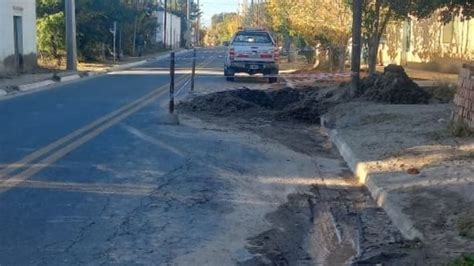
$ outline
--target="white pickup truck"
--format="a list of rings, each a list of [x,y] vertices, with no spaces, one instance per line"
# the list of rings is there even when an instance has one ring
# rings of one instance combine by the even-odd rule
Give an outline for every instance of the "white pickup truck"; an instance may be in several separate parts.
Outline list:
[[[278,64],[280,55],[279,50],[271,35],[268,31],[261,29],[256,29],[253,28],[237,31],[229,43],[225,58],[224,75],[229,82],[234,80],[235,73],[242,72],[252,75],[260,73],[265,76],[269,76],[269,82],[272,83],[277,81],[277,77],[279,70],[279,66]]]

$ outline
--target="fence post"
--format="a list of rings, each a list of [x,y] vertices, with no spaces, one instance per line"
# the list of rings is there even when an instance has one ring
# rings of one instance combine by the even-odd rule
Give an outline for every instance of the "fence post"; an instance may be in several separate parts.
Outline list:
[[[193,57],[192,68],[191,85],[191,91],[194,91],[195,81],[195,77],[196,61],[197,52],[196,54],[196,48],[194,48],[193,51]]]
[[[175,53],[173,52],[171,52],[170,59],[170,96],[169,111],[172,115],[174,112],[174,97],[175,73]]]

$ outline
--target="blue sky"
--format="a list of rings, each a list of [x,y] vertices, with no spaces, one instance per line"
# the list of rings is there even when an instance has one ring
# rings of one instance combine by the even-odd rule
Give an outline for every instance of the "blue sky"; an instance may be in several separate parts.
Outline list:
[[[215,14],[223,12],[237,12],[238,10],[238,0],[200,0],[200,4],[203,11],[202,23],[207,26],[209,26],[211,21],[211,17]]]

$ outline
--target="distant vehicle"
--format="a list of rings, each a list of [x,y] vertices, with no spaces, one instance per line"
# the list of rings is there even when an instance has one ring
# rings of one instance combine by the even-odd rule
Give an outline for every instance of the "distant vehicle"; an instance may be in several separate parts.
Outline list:
[[[269,32],[263,29],[253,28],[246,28],[235,33],[233,37],[229,43],[225,59],[224,73],[228,81],[233,81],[234,79],[235,73],[247,73],[251,75],[260,73],[265,76],[269,76],[269,82],[273,83],[277,81],[277,77],[279,70],[279,64],[280,52],[274,40]]]

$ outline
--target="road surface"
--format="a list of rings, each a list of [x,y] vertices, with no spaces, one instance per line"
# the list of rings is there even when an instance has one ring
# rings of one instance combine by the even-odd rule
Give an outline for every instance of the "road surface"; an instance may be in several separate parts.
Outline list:
[[[338,243],[333,243],[337,233],[322,232],[328,222],[326,204],[314,212],[314,205],[325,200],[325,195],[341,194],[338,199],[347,194],[345,190],[314,194],[314,184],[330,181],[339,188],[344,181],[337,178],[348,169],[337,155],[332,154],[313,156],[299,152],[250,132],[240,132],[223,128],[183,115],[181,125],[170,125],[167,113],[169,77],[167,58],[144,66],[66,84],[56,88],[0,101],[0,265],[93,265],[104,264],[135,265],[217,265],[277,263],[286,264],[313,264],[319,262],[344,263],[356,254],[357,244],[349,241],[358,228],[347,229]],[[222,48],[198,49],[198,65],[197,90],[204,91],[210,87],[228,86],[221,73],[224,52]],[[192,54],[188,52],[177,57],[177,77],[178,101],[187,95],[189,86],[179,90],[188,77]],[[265,83],[258,81],[253,84],[264,88]],[[237,86],[246,85],[245,80]]]

